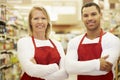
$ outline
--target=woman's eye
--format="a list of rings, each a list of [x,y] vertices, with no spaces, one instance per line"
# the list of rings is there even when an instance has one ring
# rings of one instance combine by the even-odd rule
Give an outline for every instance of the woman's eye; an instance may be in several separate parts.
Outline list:
[[[47,19],[43,17],[42,19],[44,20]]]
[[[88,17],[88,15],[86,14],[84,14],[83,17]]]
[[[33,18],[33,20],[41,20],[39,19],[44,20],[48,19],[44,17],[40,18],[36,17],[37,18]]]
[[[40,18],[34,18],[34,20],[38,20]]]

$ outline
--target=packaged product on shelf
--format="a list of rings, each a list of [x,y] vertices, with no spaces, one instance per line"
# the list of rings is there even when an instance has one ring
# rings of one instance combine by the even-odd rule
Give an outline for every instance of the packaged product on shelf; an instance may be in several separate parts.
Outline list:
[[[0,20],[0,34],[2,34],[6,32],[6,26],[5,28],[6,24],[4,21]]]

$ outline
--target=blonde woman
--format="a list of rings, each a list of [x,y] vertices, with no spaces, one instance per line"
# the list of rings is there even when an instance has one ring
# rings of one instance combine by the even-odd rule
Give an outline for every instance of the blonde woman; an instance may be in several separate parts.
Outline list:
[[[50,18],[49,18],[48,14],[44,8],[42,7],[33,7],[29,14],[29,21],[28,19],[30,31],[31,36],[25,37],[19,40],[17,44],[18,50],[18,58],[22,67],[23,75],[22,75],[20,80],[65,80],[67,78],[67,74],[64,68],[64,58],[65,56],[64,51],[61,44],[57,41],[49,38],[49,34],[51,30]]]

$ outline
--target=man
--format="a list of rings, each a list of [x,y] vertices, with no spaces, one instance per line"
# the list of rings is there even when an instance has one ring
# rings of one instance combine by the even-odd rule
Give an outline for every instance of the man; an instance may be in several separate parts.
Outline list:
[[[66,57],[66,69],[69,74],[77,74],[77,80],[113,80],[114,76],[114,68],[115,64],[117,61],[119,56],[120,50],[120,42],[119,38],[118,38],[112,34],[108,32],[103,31],[100,24],[100,20],[102,16],[102,14],[99,6],[95,3],[91,2],[92,3],[88,3],[84,5],[83,6],[81,10],[82,18],[82,19],[86,27],[86,33],[78,36],[71,40],[70,41],[68,44],[67,52]]]

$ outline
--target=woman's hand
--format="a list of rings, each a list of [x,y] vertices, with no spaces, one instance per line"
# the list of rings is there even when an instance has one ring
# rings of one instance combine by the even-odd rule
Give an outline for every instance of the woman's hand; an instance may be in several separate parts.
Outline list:
[[[31,61],[32,62],[35,64],[36,64],[36,62],[34,58],[32,58]]]

